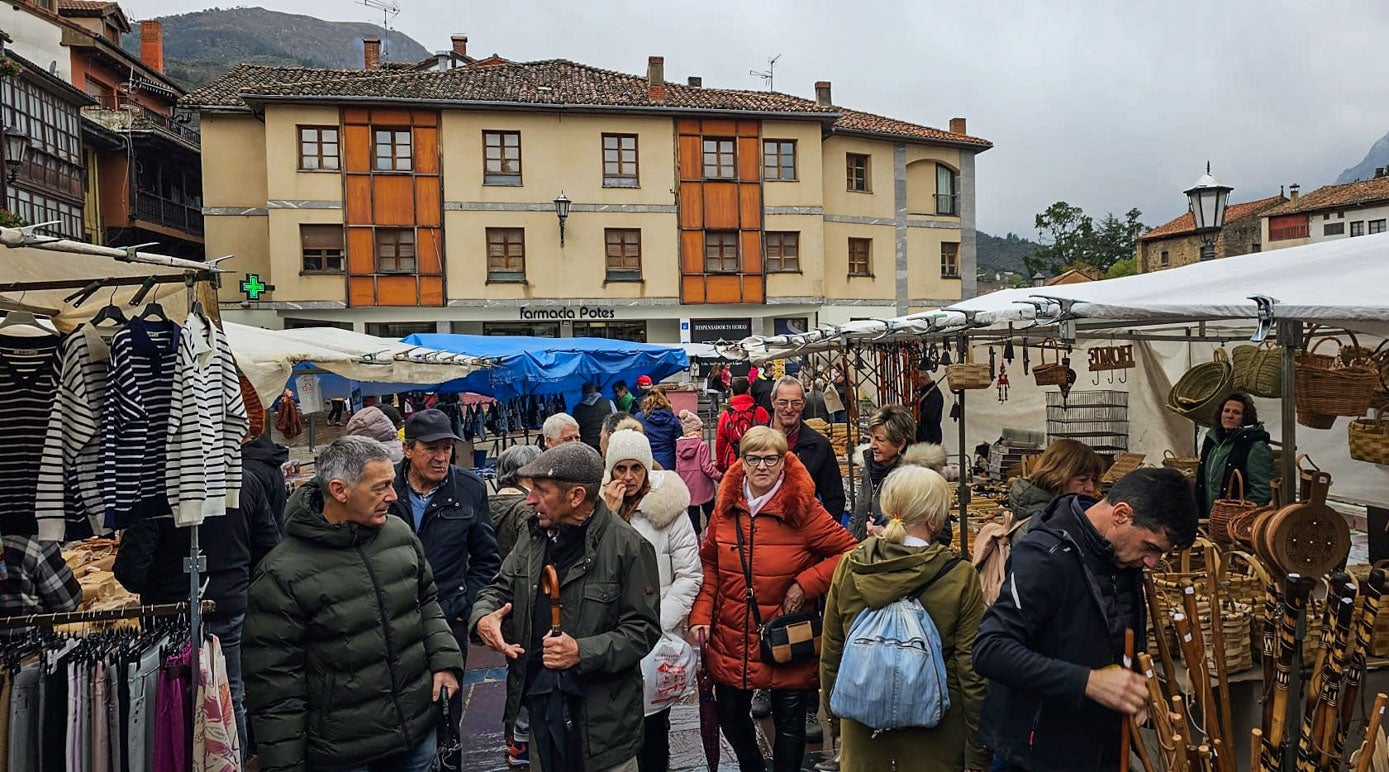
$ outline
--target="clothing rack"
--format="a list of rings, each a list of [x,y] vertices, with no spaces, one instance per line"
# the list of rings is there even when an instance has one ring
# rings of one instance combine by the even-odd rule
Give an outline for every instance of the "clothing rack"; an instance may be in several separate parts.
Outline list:
[[[92,286],[94,291],[104,287],[130,286],[150,284],[184,283],[186,274],[157,274],[147,276],[109,277],[98,279],[73,279],[42,281],[0,283],[0,293],[70,289],[77,289]],[[217,275],[209,273],[208,278]]]
[[[80,611],[0,617],[0,629],[10,629],[35,626],[49,627],[68,624],[109,621],[140,618],[181,616],[189,614],[192,608],[186,601],[177,603],[135,606],[118,609]],[[210,613],[215,610],[215,602],[208,600],[200,602],[198,611],[204,614]]]

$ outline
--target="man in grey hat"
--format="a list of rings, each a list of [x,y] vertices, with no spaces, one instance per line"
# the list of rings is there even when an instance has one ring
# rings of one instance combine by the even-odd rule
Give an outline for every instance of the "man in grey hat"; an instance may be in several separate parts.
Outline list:
[[[595,450],[581,443],[568,443],[548,450],[518,471],[518,477],[531,480],[528,501],[536,510],[526,533],[504,561],[498,578],[481,593],[472,610],[471,626],[483,643],[509,657],[506,715],[514,715],[527,689],[543,669],[572,670],[583,693],[575,723],[581,741],[583,769],[587,772],[635,772],[636,756],[641,747],[644,707],[640,661],[659,640],[659,574],[653,548],[636,530],[606,507],[599,494],[605,464]],[[561,634],[550,635],[550,597],[540,587],[542,569],[553,564],[560,578]],[[502,635],[502,621],[510,614],[514,640],[509,641]]]
[[[478,476],[451,463],[456,439],[448,415],[434,408],[413,413],[405,423],[404,460],[397,466],[394,484],[397,497],[389,511],[410,525],[419,538],[437,584],[439,603],[466,658],[467,648],[466,624],[475,598],[496,575],[501,561],[490,516],[485,485]]]

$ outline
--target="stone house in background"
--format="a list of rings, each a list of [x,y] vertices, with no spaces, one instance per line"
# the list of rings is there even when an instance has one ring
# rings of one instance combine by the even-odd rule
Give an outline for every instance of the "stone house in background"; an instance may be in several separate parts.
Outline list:
[[[1204,237],[1196,232],[1193,214],[1187,213],[1154,229],[1139,237],[1136,253],[1136,270],[1140,273],[1151,272],[1198,262]],[[1262,218],[1263,214],[1289,200],[1280,195],[1245,203],[1230,204],[1227,209],[1224,227],[1217,235],[1215,243],[1215,258],[1220,258],[1259,252],[1263,249]]]
[[[1387,232],[1389,220],[1389,169],[1378,168],[1374,178],[1341,184],[1324,186],[1299,197],[1295,187],[1289,201],[1263,214],[1263,233],[1269,249],[1277,249]]]

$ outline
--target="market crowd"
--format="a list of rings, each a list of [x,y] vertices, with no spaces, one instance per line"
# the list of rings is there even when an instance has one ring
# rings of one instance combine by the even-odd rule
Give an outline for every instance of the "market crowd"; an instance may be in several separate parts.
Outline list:
[[[255,431],[242,448],[246,473],[240,509],[208,522],[210,629],[223,640],[244,748],[258,756],[259,769],[427,770],[435,767],[440,705],[457,702],[470,640],[506,654],[506,761],[548,771],[668,770],[671,705],[688,694],[697,660],[710,677],[717,725],[743,772],[801,770],[807,747],[828,731],[840,753],[830,768],[849,770],[1109,770],[1119,768],[1120,724],[1146,706],[1146,681],[1120,666],[1126,630],[1146,632],[1141,570],[1194,539],[1199,509],[1221,494],[1235,469],[1266,491],[1267,440],[1247,398],[1233,394],[1205,446],[1197,491],[1174,469],[1139,469],[1100,491],[1101,458],[1079,442],[1062,440],[1045,449],[1030,475],[1012,482],[1007,554],[988,571],[951,551],[955,476],[941,445],[940,389],[922,372],[914,404],[881,406],[868,419],[860,482],[850,511],[835,449],[806,419],[842,420],[845,402],[836,385],[762,373],[733,379],[724,369],[708,382],[725,399],[715,427],[672,403],[648,377],[607,397],[591,385],[571,411],[545,420],[542,447],[518,444],[500,453],[493,484],[453,462],[457,436],[447,415],[431,408],[403,416],[385,406],[360,409],[317,458],[314,475],[287,498],[280,468],[286,452]],[[125,536],[114,571],[145,603],[178,599],[188,545],[178,529],[154,522]],[[763,759],[755,719],[771,718],[771,760]],[[883,633],[919,638],[920,646],[872,645]]]

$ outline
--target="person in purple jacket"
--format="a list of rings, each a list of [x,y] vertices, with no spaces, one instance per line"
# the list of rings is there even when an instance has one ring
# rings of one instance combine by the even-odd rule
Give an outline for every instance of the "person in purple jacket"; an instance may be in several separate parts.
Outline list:
[[[684,434],[676,442],[676,470],[690,492],[691,499],[688,512],[697,536],[701,533],[701,509],[705,518],[711,516],[714,508],[716,489],[722,475],[712,461],[708,444],[703,435],[704,425],[699,416],[688,410],[682,410],[678,417]]]

